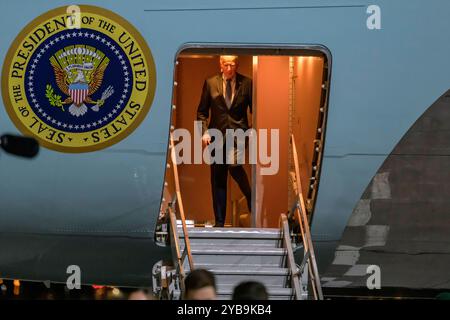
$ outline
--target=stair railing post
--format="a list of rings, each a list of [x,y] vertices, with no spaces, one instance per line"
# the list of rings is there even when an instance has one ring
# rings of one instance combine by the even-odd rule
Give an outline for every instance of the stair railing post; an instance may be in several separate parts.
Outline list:
[[[183,293],[185,288],[184,284],[185,274],[183,263],[180,251],[179,241],[176,222],[176,216],[171,207],[170,205],[168,209],[169,211],[169,215],[170,225],[172,230],[171,235],[172,233],[172,240],[174,241],[174,245],[176,253],[177,261],[177,269],[179,269],[180,279],[180,288]]]
[[[296,264],[292,248],[292,243],[290,238],[289,227],[287,218],[285,214],[280,214],[280,230],[283,236],[283,246],[286,250],[287,258],[287,264],[291,274],[291,284],[294,290],[295,294],[296,300],[301,300],[302,296],[302,287],[299,280],[299,271]]]

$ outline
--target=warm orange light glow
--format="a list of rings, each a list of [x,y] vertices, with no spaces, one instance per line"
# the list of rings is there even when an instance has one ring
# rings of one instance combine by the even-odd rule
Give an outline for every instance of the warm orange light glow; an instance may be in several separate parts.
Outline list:
[[[13,283],[15,287],[19,287],[20,285],[20,281],[18,280],[14,280]]]

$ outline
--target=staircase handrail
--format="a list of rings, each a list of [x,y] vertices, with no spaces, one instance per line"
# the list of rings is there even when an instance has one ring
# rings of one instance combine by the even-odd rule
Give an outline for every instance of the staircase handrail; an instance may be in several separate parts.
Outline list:
[[[172,133],[170,133],[170,139],[171,159],[174,177],[175,183],[175,188],[177,200],[182,226],[184,236],[185,248],[187,255],[190,268],[191,271],[194,270],[194,264],[191,250],[190,241],[187,228],[183,204],[180,187],[178,172],[176,157],[174,141]]]
[[[298,158],[294,135],[291,133],[291,139],[292,151],[295,169],[295,184],[294,189],[296,197],[295,215],[299,223],[302,235],[304,250],[309,253],[311,263],[308,263],[308,267],[311,278],[311,282],[315,299],[323,300],[323,295],[316,261],[314,249],[312,241],[308,219],[306,213],[306,207],[302,191],[302,187],[300,178]]]

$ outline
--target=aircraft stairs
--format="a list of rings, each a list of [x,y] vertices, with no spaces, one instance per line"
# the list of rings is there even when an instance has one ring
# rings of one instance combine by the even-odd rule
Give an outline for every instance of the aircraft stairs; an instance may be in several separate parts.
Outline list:
[[[291,272],[287,266],[288,252],[283,246],[283,235],[278,228],[228,228],[188,227],[192,255],[196,269],[201,268],[211,271],[216,276],[217,293],[218,299],[231,299],[232,293],[235,286],[244,281],[257,281],[262,283],[266,286],[270,300],[288,300],[295,299],[295,291],[292,287]],[[307,272],[304,272],[300,280],[296,280],[301,288],[301,299],[307,299]],[[177,227],[182,250],[184,250],[184,244],[182,240],[184,236],[180,220]],[[187,273],[190,269],[188,261],[184,261],[184,269]],[[176,296],[180,296],[180,292],[176,292]]]
[[[295,169],[293,182],[296,199],[288,215],[282,213],[279,217],[279,228],[218,228],[189,226],[186,220],[178,176],[178,172],[173,138],[171,134],[170,141],[170,161],[166,168],[171,171],[174,184],[172,191],[167,180],[165,183],[161,208],[161,216],[167,217],[170,243],[172,250],[173,266],[158,265],[153,268],[154,286],[162,299],[183,299],[184,279],[190,270],[201,268],[211,271],[216,277],[217,294],[219,299],[230,299],[235,286],[243,281],[255,280],[265,285],[270,299],[292,299],[299,300],[323,298],[304,200],[301,191],[297,154],[292,135]],[[297,264],[293,253],[299,251],[302,262]],[[298,227],[297,236],[292,234],[294,221]],[[300,239],[297,244],[291,240],[294,238]]]

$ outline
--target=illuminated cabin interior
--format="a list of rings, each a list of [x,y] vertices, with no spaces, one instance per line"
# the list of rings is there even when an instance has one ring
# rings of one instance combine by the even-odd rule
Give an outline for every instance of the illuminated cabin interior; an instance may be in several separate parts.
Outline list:
[[[294,134],[298,155],[303,193],[306,200],[308,215],[312,216],[319,183],[320,168],[325,131],[330,62],[325,52],[311,49],[283,49],[219,48],[191,48],[181,51],[176,60],[174,79],[172,118],[171,129],[185,128],[194,136],[194,125],[203,84],[205,79],[220,73],[219,55],[239,55],[239,66],[237,72],[253,79],[253,113],[249,115],[249,122],[254,129],[268,129],[268,155],[271,156],[270,143],[270,129],[279,129],[279,163],[278,172],[273,175],[262,175],[260,159],[257,164],[244,164],[252,188],[252,201],[253,213],[249,214],[245,200],[236,182],[228,174],[227,212],[225,226],[242,227],[278,227],[280,213],[287,213],[294,202],[294,193],[291,181],[294,168],[290,136]],[[179,180],[186,219],[193,221],[197,225],[214,224],[209,164],[179,164],[178,169]],[[169,169],[165,180],[172,191],[173,173]]]

